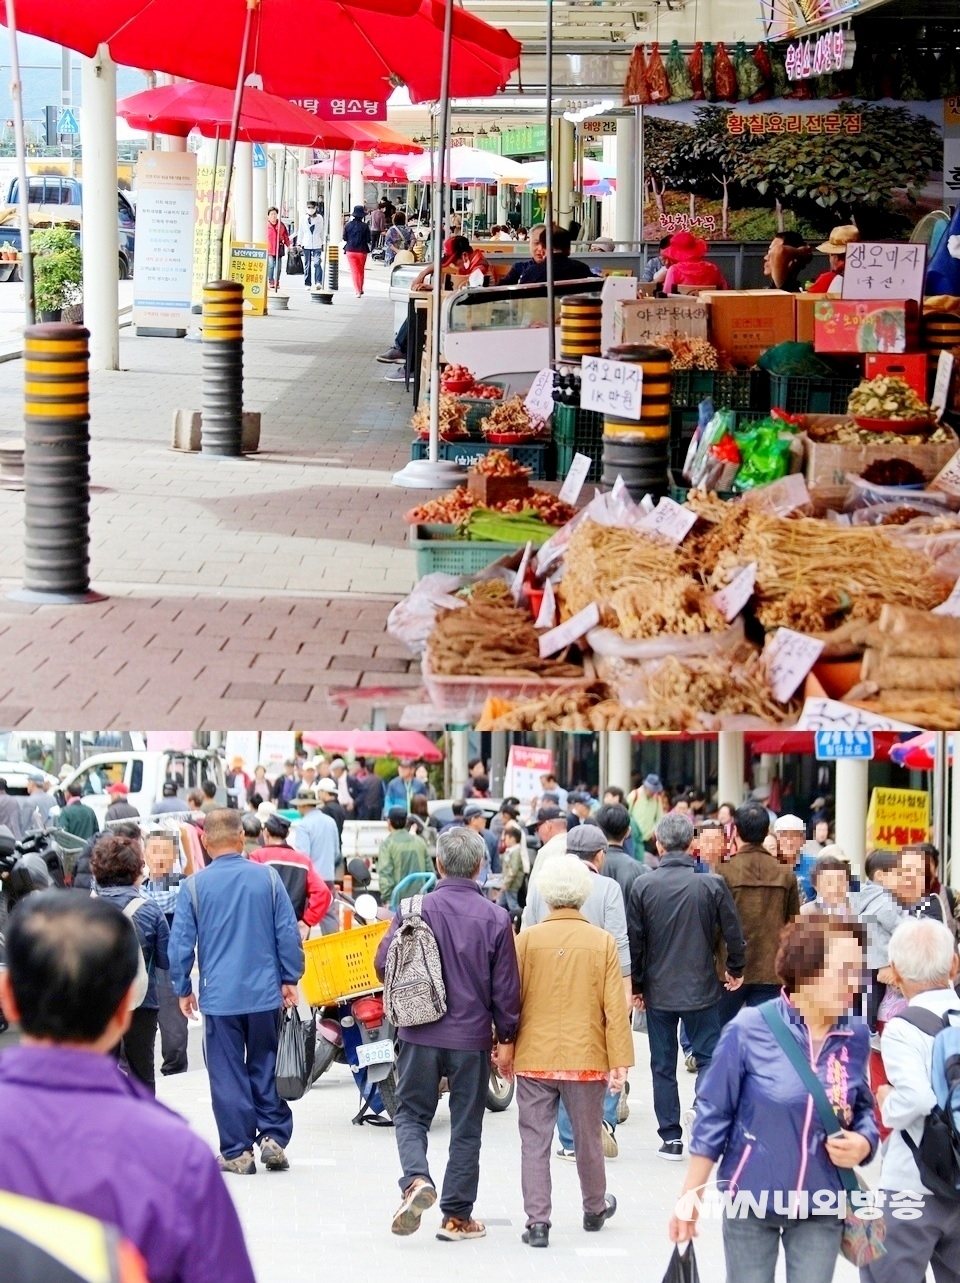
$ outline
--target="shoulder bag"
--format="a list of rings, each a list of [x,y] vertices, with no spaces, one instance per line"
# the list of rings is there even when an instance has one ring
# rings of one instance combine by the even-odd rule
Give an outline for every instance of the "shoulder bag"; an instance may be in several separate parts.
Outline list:
[[[856,1214],[856,1209],[849,1204],[850,1195],[863,1193],[865,1187],[852,1169],[836,1167],[837,1172],[848,1198],[848,1204],[841,1245],[841,1255],[858,1267],[865,1267],[886,1255],[884,1223],[882,1219],[864,1219]],[[788,1059],[812,1097],[823,1127],[828,1136],[841,1133],[843,1129],[829,1101],[823,1086],[812,1067],[807,1061],[773,1001],[760,1004],[759,1011]]]

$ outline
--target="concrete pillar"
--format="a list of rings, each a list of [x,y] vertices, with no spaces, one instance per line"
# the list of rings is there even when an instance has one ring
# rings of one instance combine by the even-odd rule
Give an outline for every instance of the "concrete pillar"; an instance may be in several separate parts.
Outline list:
[[[342,238],[342,234],[344,207],[344,179],[339,176],[335,176],[331,179],[330,196],[330,208],[328,216],[328,238],[331,244],[339,243]]]
[[[618,116],[616,142],[617,188],[614,238],[618,241],[634,242],[639,239],[639,226],[636,187],[637,165],[637,132],[635,118]]]
[[[234,217],[237,242],[250,242],[253,238],[253,189],[252,144],[240,142],[236,146],[233,183]]]
[[[269,161],[265,167],[252,169],[252,235],[251,239],[255,242],[262,242],[266,236],[266,212],[269,205],[274,203],[268,196]]]
[[[448,734],[450,749],[450,758],[452,773],[452,784],[451,797],[460,797],[468,777],[468,732],[464,730],[451,730]]]
[[[365,194],[363,172],[364,155],[360,150],[355,150],[350,153],[350,206],[351,212],[354,207],[365,205]]]
[[[847,856],[853,873],[858,876],[861,872],[866,851],[866,829],[868,806],[868,773],[869,763],[865,761],[840,759],[836,764],[836,840]]]
[[[503,225],[508,224],[508,216],[509,212],[507,187],[502,183],[498,183],[496,191],[496,205],[497,209],[496,220],[498,224]]]
[[[604,197],[601,202],[601,235],[615,238],[616,228],[617,195],[615,191],[611,196]],[[605,165],[617,166],[617,139],[612,136],[604,136],[602,140],[602,160]]]
[[[119,366],[117,196],[116,67],[105,47],[101,47],[94,59],[82,58],[83,153],[84,198],[83,207],[83,287],[84,323],[90,331],[90,371],[117,370]]]
[[[951,798],[950,844],[944,854],[944,873],[941,881],[948,886],[952,885],[954,871],[960,869],[960,733],[954,732],[951,737],[953,744],[953,756]]]
[[[408,219],[412,214],[416,212],[417,204],[417,200],[416,183],[409,181],[406,185],[406,207]]]
[[[568,227],[573,218],[573,201],[575,154],[575,128],[572,122],[562,118],[558,122],[558,144],[556,160],[556,187],[554,197],[556,220],[562,227]]]
[[[491,756],[489,766],[489,775],[491,787],[491,797],[504,797],[504,785],[508,753],[507,732],[492,732],[491,739]]]
[[[310,165],[312,161],[312,151],[301,147],[297,152],[297,172],[296,195],[295,224],[298,225],[305,212],[305,207],[310,191],[311,180],[301,172],[303,168]],[[294,194],[291,190],[291,199]]]
[[[629,732],[616,731],[608,733],[607,768],[606,778],[600,780],[601,789],[611,785],[623,788],[626,793],[630,792],[632,785],[631,779],[633,751],[632,738]]]
[[[718,803],[729,802],[736,806],[740,805],[744,796],[744,778],[745,758],[744,737],[742,732],[719,732],[718,739]]]

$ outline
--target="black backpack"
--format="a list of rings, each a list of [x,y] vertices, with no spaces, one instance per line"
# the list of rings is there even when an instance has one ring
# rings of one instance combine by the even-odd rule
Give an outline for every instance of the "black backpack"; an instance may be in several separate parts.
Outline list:
[[[942,1017],[924,1008],[911,1006],[893,1019],[904,1020],[934,1040],[931,1083],[938,1102],[924,1121],[923,1133],[918,1146],[905,1129],[900,1134],[915,1159],[922,1183],[936,1195],[948,1200],[960,1202],[960,1026],[951,1023],[950,1016],[960,1014],[956,1011],[948,1012]]]

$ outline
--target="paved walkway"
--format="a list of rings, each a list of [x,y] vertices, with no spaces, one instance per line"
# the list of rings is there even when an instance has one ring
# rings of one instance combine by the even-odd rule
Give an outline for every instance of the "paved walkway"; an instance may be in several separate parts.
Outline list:
[[[383,269],[375,269],[363,300],[342,289],[331,308],[313,304],[296,278],[287,278],[291,312],[246,321],[245,407],[262,413],[261,451],[254,459],[212,460],[170,450],[174,409],[200,407],[200,345],[189,341],[137,338],[129,329],[121,332],[121,371],[94,376],[92,384],[91,569],[94,587],[108,597],[101,605],[27,608],[0,598],[0,727],[74,724],[175,729],[254,725],[276,728],[368,724],[375,706],[393,725],[418,678],[407,652],[384,635],[386,613],[414,583],[414,556],[404,548],[403,512],[418,496],[391,485],[392,474],[408,459],[410,403],[401,385],[388,385],[374,355],[389,345],[394,325]],[[22,571],[23,495],[0,491],[0,593],[19,587]],[[0,438],[22,435],[22,362],[0,363]],[[373,700],[355,692],[388,687]]]

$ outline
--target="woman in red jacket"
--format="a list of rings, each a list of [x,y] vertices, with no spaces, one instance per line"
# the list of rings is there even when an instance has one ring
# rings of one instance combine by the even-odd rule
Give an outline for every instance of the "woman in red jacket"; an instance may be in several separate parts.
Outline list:
[[[284,248],[290,245],[290,239],[287,228],[279,219],[279,210],[275,207],[270,207],[267,212],[268,279],[268,286],[278,291],[281,272],[280,265]]]
[[[676,233],[671,239],[669,245],[661,251],[661,255],[670,265],[663,283],[664,294],[668,295],[678,291],[679,286],[691,286],[706,289],[728,289],[728,283],[717,265],[706,260],[708,246],[704,240],[687,231]]]

